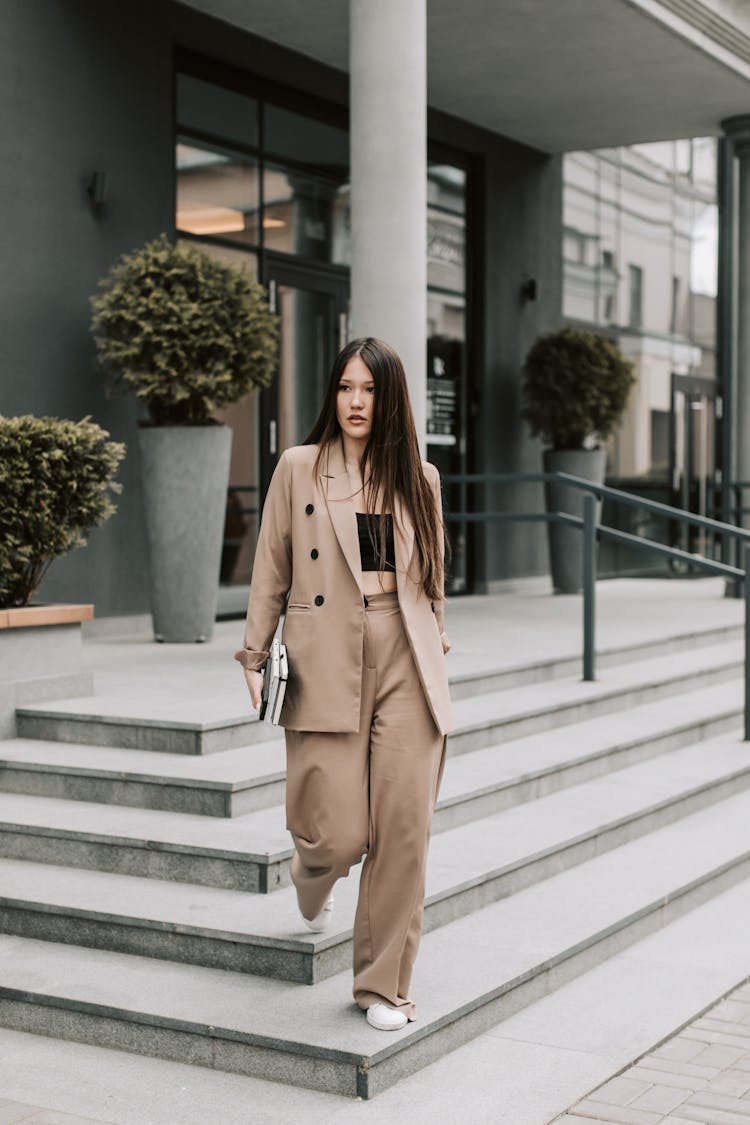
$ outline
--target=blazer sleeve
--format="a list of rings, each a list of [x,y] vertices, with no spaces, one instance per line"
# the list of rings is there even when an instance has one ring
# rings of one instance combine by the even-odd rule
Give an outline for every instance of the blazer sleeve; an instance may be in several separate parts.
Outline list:
[[[279,621],[291,583],[292,571],[291,482],[291,467],[286,452],[281,457],[273,473],[264,505],[252,574],[243,648],[233,657],[249,670],[261,670],[267,661],[271,643]]]
[[[440,535],[441,560],[444,567],[445,543],[442,532],[442,502],[440,476],[439,472],[435,466],[429,463],[429,481],[434,496]],[[452,647],[445,630],[444,610],[445,606],[444,583],[444,574],[443,577],[440,599],[433,603],[444,654],[448,652]]]

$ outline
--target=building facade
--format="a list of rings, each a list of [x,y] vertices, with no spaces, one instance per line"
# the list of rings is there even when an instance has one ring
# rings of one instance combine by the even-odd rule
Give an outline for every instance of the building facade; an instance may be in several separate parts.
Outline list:
[[[391,338],[405,358],[426,455],[445,473],[537,470],[540,452],[520,421],[520,368],[530,344],[568,319],[615,326],[621,339],[644,341],[636,316],[667,351],[640,356],[644,400],[613,454],[618,475],[646,474],[663,452],[663,371],[678,362],[708,378],[726,378],[726,355],[712,361],[710,305],[701,306],[685,278],[685,226],[695,222],[689,207],[662,220],[670,264],[668,291],[648,292],[646,266],[624,240],[641,236],[627,224],[608,230],[605,182],[626,195],[648,181],[657,190],[659,160],[633,145],[720,134],[722,120],[739,120],[750,104],[750,28],[727,0],[688,6],[608,0],[597,23],[540,1],[425,5],[424,0],[313,0],[303,7],[288,0],[96,3],[91,0],[47,0],[43,6],[8,0],[0,49],[0,127],[6,159],[0,172],[0,194],[7,218],[1,306],[0,411],[93,417],[128,445],[118,514],[80,551],[55,565],[42,592],[48,598],[95,601],[100,616],[141,615],[149,609],[134,403],[107,398],[93,360],[87,300],[116,257],[165,231],[247,269],[263,282],[281,319],[280,372],[272,387],[225,412],[234,434],[221,605],[229,613],[243,602],[260,503],[277,455],[308,432],[335,349],[348,335],[370,332]],[[544,540],[539,526],[453,523],[452,590],[482,591],[546,571]],[[446,489],[449,508],[536,510],[542,505],[537,487]],[[723,195],[722,221],[731,227],[741,191]],[[711,194],[700,173],[690,180],[691,207]],[[689,149],[701,169],[711,161],[696,141]],[[94,208],[90,188],[95,181],[103,197]],[[725,252],[723,298],[729,308]],[[689,79],[675,90],[675,71]]]

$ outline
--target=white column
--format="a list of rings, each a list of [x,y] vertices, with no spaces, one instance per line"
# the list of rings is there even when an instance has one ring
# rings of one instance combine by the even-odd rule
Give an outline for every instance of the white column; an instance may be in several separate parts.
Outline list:
[[[739,187],[736,212],[737,234],[736,267],[736,350],[733,442],[734,446],[733,466],[736,479],[750,481],[750,115],[743,115],[722,121],[722,129],[732,140],[739,167]],[[746,507],[750,502],[750,490],[744,490],[742,496]],[[750,526],[750,518],[746,516],[743,521],[745,527]]]
[[[420,445],[424,448],[426,409],[426,0],[350,0],[350,108],[352,239],[352,336],[374,335],[385,340],[395,348],[404,362]]]

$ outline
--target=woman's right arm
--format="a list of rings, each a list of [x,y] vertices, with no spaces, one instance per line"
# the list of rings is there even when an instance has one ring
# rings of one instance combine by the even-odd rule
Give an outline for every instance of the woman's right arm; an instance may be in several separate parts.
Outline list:
[[[264,505],[252,574],[244,637],[244,647],[234,655],[243,666],[254,706],[259,706],[262,681],[260,674],[268,657],[271,643],[291,584],[292,570],[291,499],[291,468],[286,452],[281,457],[273,474]]]

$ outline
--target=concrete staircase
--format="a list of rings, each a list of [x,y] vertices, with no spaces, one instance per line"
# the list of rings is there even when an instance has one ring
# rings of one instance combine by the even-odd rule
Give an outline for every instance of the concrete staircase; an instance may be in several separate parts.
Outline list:
[[[0,744],[0,1025],[185,1061],[344,1095],[369,1097],[750,874],[750,749],[741,742],[742,650],[739,630],[731,627],[666,637],[657,645],[611,651],[601,663],[600,682],[584,685],[570,660],[561,658],[463,678],[455,684],[457,726],[436,815],[429,862],[425,931],[413,987],[420,1019],[397,1034],[375,1033],[350,1001],[351,926],[357,889],[357,873],[338,883],[333,931],[316,936],[300,927],[289,877],[290,848],[283,817],[283,744],[278,733],[244,714],[191,707],[192,713],[155,713],[121,698],[96,696],[18,710],[19,737]]]

